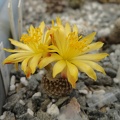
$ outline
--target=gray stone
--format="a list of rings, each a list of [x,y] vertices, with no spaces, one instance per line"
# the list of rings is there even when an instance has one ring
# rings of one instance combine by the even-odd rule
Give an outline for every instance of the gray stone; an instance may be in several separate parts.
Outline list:
[[[38,96],[34,96],[36,97],[32,97],[32,101],[33,107],[34,110],[32,111],[35,111],[39,109],[40,109],[41,104],[44,100],[44,99]]]
[[[81,107],[85,107],[86,105],[86,97],[81,95],[79,95],[79,97],[77,99],[81,106]]]
[[[92,85],[98,85],[111,86],[113,85],[113,81],[112,78],[107,75],[105,75],[101,73],[97,73],[97,80],[95,81],[90,78],[88,78],[84,80],[85,84],[89,86]]]
[[[25,93],[26,95],[27,89],[24,87],[20,89],[17,94],[20,96],[21,99]]]
[[[120,43],[120,33],[119,35],[120,31],[120,18],[118,18],[115,23],[115,25],[113,29],[112,29],[110,34],[109,37],[109,42],[112,43]]]
[[[98,120],[98,118],[102,120],[102,118],[106,117],[105,116],[105,113],[103,113],[97,110],[90,110],[89,109],[88,114],[90,120],[95,120],[93,119]]]
[[[24,113],[26,114],[22,114],[19,118],[18,120],[35,120],[37,119],[28,113]],[[38,120],[39,120],[39,119],[38,118]]]
[[[117,76],[116,76],[120,81],[120,64],[117,72]]]
[[[120,102],[120,91],[119,93],[120,89],[119,91],[115,92],[115,94],[119,102]]]
[[[59,107],[63,104],[65,103],[63,102],[66,102],[69,98],[69,96],[65,97],[63,97],[59,99],[58,100],[55,104]]]
[[[41,110],[46,111],[47,109],[48,104],[52,101],[48,98],[49,99],[45,99],[44,102],[41,103],[41,108],[40,106]]]
[[[112,78],[116,77],[117,72],[113,69],[111,68],[104,68],[107,75],[111,77]]]
[[[27,88],[30,90],[34,90],[38,87],[39,83],[38,82],[35,78],[36,77],[32,76],[31,77],[29,80]]]
[[[111,93],[107,93],[103,95],[97,94],[93,94],[93,96],[92,97],[87,99],[87,103],[89,107],[93,108],[96,107],[100,108],[104,106],[105,105],[111,104],[112,103],[116,101],[117,101],[117,99],[115,95],[116,94]]]
[[[6,111],[6,116],[4,120],[16,120],[14,113],[9,112],[11,111]]]
[[[33,111],[34,109],[33,105],[32,100],[28,100],[27,103],[27,105],[25,105]]]
[[[95,90],[94,89],[93,94],[99,94],[100,95],[105,94],[105,90],[101,89],[99,90]]]
[[[19,92],[15,94],[14,94],[7,98],[6,103],[3,107],[5,110],[12,110],[14,106],[19,100],[23,98],[23,97],[26,92],[26,88],[21,88]]]
[[[2,107],[6,110],[12,110],[15,104],[21,99],[19,95],[17,94],[15,94],[7,98],[7,103]]]
[[[48,113],[44,112],[41,110],[40,109],[37,113],[37,118],[39,118],[39,120],[53,120],[51,116],[50,118],[50,115]]]
[[[77,82],[76,89],[81,90],[87,89],[87,87],[83,81],[80,80]]]
[[[17,115],[15,116],[19,116],[27,112],[27,108],[24,104],[23,106],[20,102],[17,102],[13,109],[13,112]]]
[[[113,109],[110,109],[107,113],[108,119],[111,120],[120,120],[120,116],[117,110]]]

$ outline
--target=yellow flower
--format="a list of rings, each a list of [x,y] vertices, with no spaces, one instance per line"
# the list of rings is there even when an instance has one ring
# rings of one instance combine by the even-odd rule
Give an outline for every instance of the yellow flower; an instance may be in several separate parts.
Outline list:
[[[94,50],[97,50],[103,46],[103,43],[101,42],[92,43],[93,39],[95,35],[95,32],[94,32],[90,34],[85,37],[80,36],[79,38],[78,35],[78,28],[74,24],[72,31],[70,26],[67,22],[65,26],[63,26],[60,19],[58,17],[57,19],[57,24],[55,27],[54,22],[53,20],[52,24],[53,22],[51,29],[51,35],[52,45],[50,46],[51,50],[51,56],[48,56],[42,59],[39,65],[41,69],[47,65],[52,62],[55,62],[53,68],[53,77],[60,73],[62,74],[62,77],[67,77],[73,88],[75,88],[75,84],[78,78],[78,70],[79,70],[86,73],[89,77],[95,80],[97,79],[96,74],[94,70],[96,70],[105,74],[105,71],[99,64],[95,63],[106,57],[109,54],[103,53],[98,53],[94,54],[88,53]]]
[[[50,41],[49,30],[45,31],[45,24],[43,21],[38,28],[33,28],[35,27],[31,26],[29,32],[28,30],[28,34],[23,34],[21,38],[21,42],[19,42],[15,40],[10,39],[11,44],[12,44],[19,48],[17,48],[13,50],[11,49],[3,49],[8,52],[12,52],[13,54],[9,56],[5,59],[3,63],[6,64],[17,63],[22,62],[21,67],[23,71],[24,71],[28,78],[29,76],[29,75],[34,73],[42,57],[47,55],[48,53],[48,46],[50,43]]]

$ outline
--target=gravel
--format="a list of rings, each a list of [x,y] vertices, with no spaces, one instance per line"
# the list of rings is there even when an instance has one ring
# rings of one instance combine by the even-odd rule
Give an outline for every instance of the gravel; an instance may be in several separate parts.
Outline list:
[[[79,114],[76,114],[76,118],[74,117],[69,120],[75,120],[73,119],[80,120],[120,120],[120,60],[120,17],[120,11],[119,13],[120,4],[110,3],[103,4],[97,1],[87,0],[78,7],[73,9],[69,4],[64,4],[64,10],[60,13],[54,11],[54,8],[50,12],[46,10],[50,0],[46,2],[42,0],[24,0],[23,19],[23,32],[26,32],[26,29],[32,24],[35,26],[39,25],[40,22],[44,20],[49,27],[50,22],[58,16],[63,20],[63,24],[68,20],[72,25],[75,24],[79,27],[79,33],[85,35],[94,31],[98,32],[95,38],[95,41],[103,41],[105,44],[103,48],[99,52],[106,52],[110,55],[99,63],[105,68],[106,75],[97,72],[97,81],[93,81],[92,79],[88,78],[88,76],[83,73],[79,73],[79,79],[77,82],[77,87],[69,96],[53,99],[49,97],[44,93],[43,93],[40,85],[42,78],[45,74],[45,70],[40,70],[38,71],[28,79],[26,78],[24,74],[21,70],[17,71],[15,69],[11,70],[11,78],[9,91],[8,96],[3,107],[3,115],[0,116],[0,120],[61,120],[68,120],[66,116],[67,112],[63,112],[65,111],[65,106],[69,105],[70,100],[74,97],[76,98],[79,104],[80,108]],[[63,8],[63,3],[58,5],[62,5]],[[76,111],[73,111],[72,115]],[[56,8],[55,8],[55,9],[60,10]]]

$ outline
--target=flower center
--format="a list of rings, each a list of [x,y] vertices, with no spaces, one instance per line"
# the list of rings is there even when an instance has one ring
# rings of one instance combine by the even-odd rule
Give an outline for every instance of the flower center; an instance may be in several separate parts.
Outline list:
[[[32,25],[28,31],[28,34],[23,34],[20,40],[21,41],[26,44],[31,42],[35,42],[39,43],[41,41],[43,33],[42,33],[40,28],[33,28]]]

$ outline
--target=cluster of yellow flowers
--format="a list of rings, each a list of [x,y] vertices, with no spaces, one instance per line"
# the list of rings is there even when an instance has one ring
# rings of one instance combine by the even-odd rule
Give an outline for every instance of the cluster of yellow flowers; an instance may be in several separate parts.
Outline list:
[[[19,42],[15,40],[10,39],[11,44],[12,44],[17,47],[17,48],[13,50],[11,49],[4,49],[5,51],[14,53],[5,59],[3,63],[6,64],[18,63],[21,62],[21,67],[24,72],[26,75],[28,77],[35,72],[37,68],[41,69],[50,64],[52,64],[53,74],[53,78],[57,76],[56,75],[60,74],[61,76],[62,77],[67,78],[72,87],[75,88],[75,84],[78,78],[78,73],[79,71],[84,72],[91,78],[95,80],[97,79],[96,74],[94,70],[96,70],[105,74],[104,70],[97,62],[104,58],[109,54],[105,53],[96,53],[94,54],[88,53],[95,50],[97,50],[103,46],[103,42],[98,42],[92,43],[93,40],[96,33],[94,32],[86,36],[87,37],[78,36],[78,29],[76,25],[75,24],[72,28],[67,22],[64,27],[61,22],[60,18],[55,19],[57,20],[55,25],[53,20],[50,28],[46,27],[44,22],[41,22],[40,26],[36,28],[35,29],[32,25],[28,31],[28,34],[23,34]]]

